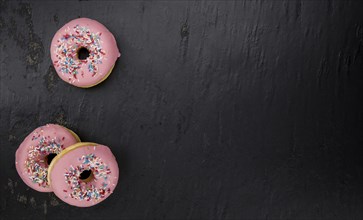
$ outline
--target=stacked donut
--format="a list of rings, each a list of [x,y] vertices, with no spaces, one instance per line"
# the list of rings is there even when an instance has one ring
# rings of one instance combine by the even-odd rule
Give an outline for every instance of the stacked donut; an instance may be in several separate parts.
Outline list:
[[[16,152],[16,169],[23,181],[30,187],[40,192],[54,192],[56,196],[68,204],[80,207],[88,207],[97,204],[107,198],[113,191],[117,185],[119,172],[117,161],[109,148],[103,145],[87,142],[81,142],[77,134],[70,130],[62,126],[54,124],[47,124],[36,129],[28,135],[21,144]]]

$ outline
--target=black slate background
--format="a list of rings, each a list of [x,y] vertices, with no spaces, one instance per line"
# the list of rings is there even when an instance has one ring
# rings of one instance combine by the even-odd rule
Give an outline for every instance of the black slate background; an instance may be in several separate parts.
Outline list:
[[[363,2],[346,0],[314,1],[251,0],[231,1],[141,1],[21,2],[0,0],[0,166],[0,219],[260,219],[363,219],[363,137],[362,90]],[[14,160],[16,149],[26,135],[38,126],[51,122],[65,125],[77,132],[83,140],[98,142],[110,146],[118,160],[121,174],[115,193],[102,203],[91,208],[81,209],[64,204],[52,194],[33,191],[21,181],[15,169]],[[52,36],[63,24],[79,16],[93,18],[106,25],[116,37],[122,56],[108,80],[93,89],[81,89],[70,86],[59,79],[51,63],[49,49]]]

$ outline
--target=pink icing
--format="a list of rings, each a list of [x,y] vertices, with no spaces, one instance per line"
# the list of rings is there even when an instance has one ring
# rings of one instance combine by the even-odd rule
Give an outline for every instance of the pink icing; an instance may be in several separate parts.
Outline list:
[[[102,24],[94,20],[86,18],[80,18],[71,21],[63,26],[54,36],[51,45],[50,51],[53,64],[59,76],[65,81],[73,85],[80,87],[85,87],[92,86],[102,81],[107,75],[120,55],[115,38],[111,32]],[[83,47],[87,48],[90,53],[89,57],[87,59],[83,60],[78,59],[78,50]]]
[[[30,187],[41,192],[51,192],[52,190],[48,183],[47,178],[48,169],[47,158],[46,158],[49,153],[59,153],[65,148],[78,142],[78,140],[73,136],[69,130],[61,126],[53,124],[47,124],[36,129],[26,137],[19,147],[16,152],[16,169],[22,180]]]
[[[49,177],[55,194],[63,201],[71,205],[81,207],[87,207],[95,205],[107,198],[114,190],[118,181],[119,171],[117,161],[109,148],[105,146],[96,144],[94,145],[91,144],[86,146],[82,146],[68,152],[59,158],[54,164]],[[79,178],[81,173],[85,170],[91,170],[93,176],[89,182],[84,181]]]

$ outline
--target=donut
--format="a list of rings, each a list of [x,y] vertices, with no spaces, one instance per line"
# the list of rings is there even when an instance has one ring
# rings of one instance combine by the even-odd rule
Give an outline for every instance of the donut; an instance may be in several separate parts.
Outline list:
[[[69,22],[56,32],[51,43],[50,51],[52,61],[57,73],[61,79],[75,86],[83,88],[88,88],[97,85],[106,79],[111,73],[116,61],[120,54],[116,41],[112,33],[103,25],[97,21],[87,18],[79,18]]]
[[[114,190],[118,181],[119,171],[117,162],[110,149],[106,146],[94,143],[84,142],[75,144],[69,147],[56,156],[53,160],[49,168],[48,182],[52,185],[53,191],[58,198],[71,205],[81,207],[87,207],[95,205],[106,199]]]
[[[54,124],[47,124],[47,125],[39,127],[29,134],[20,145],[16,152],[15,159],[16,169],[23,182],[31,188],[40,192],[51,192],[52,190],[47,180],[49,164],[51,163],[52,159],[64,149],[80,141],[79,137],[72,131],[62,126]]]

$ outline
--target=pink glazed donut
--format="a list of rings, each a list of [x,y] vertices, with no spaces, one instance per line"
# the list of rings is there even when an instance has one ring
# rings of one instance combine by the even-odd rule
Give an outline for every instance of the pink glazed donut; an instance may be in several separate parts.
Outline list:
[[[78,143],[68,148],[55,157],[49,168],[48,180],[52,186],[54,194],[65,202],[71,205],[81,207],[87,207],[95,205],[106,199],[114,190],[117,184],[119,175],[119,170],[117,162],[109,147],[93,143],[85,143]]]
[[[112,33],[102,24],[94,20],[86,18],[80,18],[71,21],[63,26],[55,35],[51,43],[50,53],[53,64],[57,72],[61,79],[77,87],[88,88],[97,85],[106,79],[110,74],[118,57],[120,57],[120,53],[115,39]]]
[[[53,124],[47,124],[36,129],[26,137],[19,147],[16,152],[16,169],[22,180],[30,187],[41,192],[51,192],[52,190],[47,180],[48,171],[48,167],[54,157],[64,149],[80,141],[79,137],[72,131],[62,126]]]

